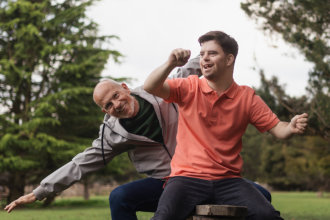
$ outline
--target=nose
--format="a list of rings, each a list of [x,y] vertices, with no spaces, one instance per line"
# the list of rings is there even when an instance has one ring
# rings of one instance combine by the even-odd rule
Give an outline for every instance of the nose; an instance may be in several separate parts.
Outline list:
[[[209,55],[206,53],[205,53],[199,57],[201,58],[199,59],[204,60],[209,60]]]
[[[116,111],[119,107],[120,109],[120,101],[116,101],[118,100],[114,101],[113,102],[113,106]]]

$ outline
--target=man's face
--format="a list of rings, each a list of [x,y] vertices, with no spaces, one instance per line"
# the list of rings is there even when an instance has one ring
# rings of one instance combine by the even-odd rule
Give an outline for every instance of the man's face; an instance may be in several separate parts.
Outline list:
[[[128,87],[123,83],[120,85],[108,82],[106,82],[104,86],[100,86],[98,93],[100,94],[96,103],[101,106],[103,112],[115,117],[120,118],[130,118],[134,117],[137,113],[138,109],[138,104],[135,98],[130,95],[130,91]]]
[[[201,44],[200,59],[200,66],[203,74],[205,78],[211,81],[213,81],[217,80],[219,76],[224,73],[227,67],[226,63],[226,57],[227,57],[222,48],[216,41],[212,40],[205,42]]]

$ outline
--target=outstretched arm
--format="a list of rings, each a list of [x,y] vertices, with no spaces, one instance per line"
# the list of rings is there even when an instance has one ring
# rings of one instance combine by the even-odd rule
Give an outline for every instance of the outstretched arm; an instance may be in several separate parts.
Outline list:
[[[16,207],[20,205],[31,203],[35,202],[36,200],[36,196],[32,193],[25,195],[20,197],[16,200],[12,202],[3,209],[9,213]]]
[[[165,81],[172,70],[176,67],[182,66],[187,63],[191,53],[190,50],[180,49],[176,49],[171,52],[171,53],[168,59],[165,63],[154,70],[148,77],[145,81],[144,86],[143,88],[149,93],[162,98],[164,99],[168,98],[170,94],[170,90],[169,86]]]
[[[296,116],[292,118],[290,123],[281,121],[276,126],[269,130],[269,134],[270,133],[274,136],[280,139],[285,139],[290,137],[291,135],[296,134],[303,134],[307,126],[308,114],[306,113],[304,113],[300,115],[296,115]]]
[[[104,167],[102,154],[101,149],[101,139],[99,138],[93,141],[92,147],[88,148],[84,151],[75,156],[72,160],[55,171],[42,180],[39,186],[31,193],[21,197],[11,203],[4,208],[8,213],[18,206],[21,205],[34,202],[36,200],[41,200],[49,195],[58,193],[66,189],[76,182],[89,173],[100,169]],[[108,163],[113,157],[114,157],[122,152],[129,150],[129,147],[126,148],[121,145],[121,149],[116,149],[116,152],[113,151],[113,146],[109,146],[107,141],[105,141],[104,146],[105,158]],[[108,134],[107,129],[105,134]]]

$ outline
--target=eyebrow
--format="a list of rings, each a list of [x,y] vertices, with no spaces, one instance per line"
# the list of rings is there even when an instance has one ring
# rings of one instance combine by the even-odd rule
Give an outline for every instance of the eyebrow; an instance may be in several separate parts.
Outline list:
[[[114,99],[115,95],[119,94],[118,93],[118,90],[113,90],[115,91],[111,91],[112,93],[110,97],[110,100]],[[109,105],[112,104],[112,101],[107,100],[107,101],[104,107],[106,109],[108,109]]]
[[[218,53],[218,51],[214,50],[203,50],[205,51],[200,51],[200,54],[205,54],[206,53],[211,54]]]

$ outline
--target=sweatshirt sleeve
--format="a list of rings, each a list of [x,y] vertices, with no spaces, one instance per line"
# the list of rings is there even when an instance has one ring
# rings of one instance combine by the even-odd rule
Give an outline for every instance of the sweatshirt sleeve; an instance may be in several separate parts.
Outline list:
[[[41,200],[50,195],[56,194],[61,192],[80,180],[87,174],[91,172],[96,171],[104,167],[101,145],[101,134],[98,139],[94,140],[91,147],[88,148],[84,151],[75,156],[72,160],[55,171],[42,180],[40,184],[33,192],[38,200]],[[106,161],[107,162],[111,161],[113,157],[119,154],[121,152],[114,152],[108,141],[104,141],[104,153]],[[107,130],[106,126],[105,133]]]

